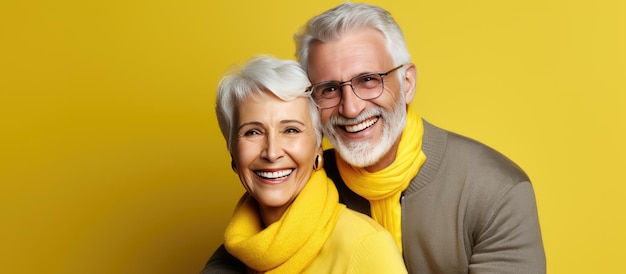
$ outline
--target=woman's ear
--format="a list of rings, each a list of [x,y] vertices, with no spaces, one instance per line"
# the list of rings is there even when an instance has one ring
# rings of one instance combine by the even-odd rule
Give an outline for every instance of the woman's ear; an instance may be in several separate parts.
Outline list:
[[[323,168],[324,161],[323,150],[322,146],[320,145],[315,156],[313,169],[317,171]]]
[[[236,165],[232,156],[232,153],[231,156],[231,167],[233,171],[237,174],[238,174],[238,171]]]

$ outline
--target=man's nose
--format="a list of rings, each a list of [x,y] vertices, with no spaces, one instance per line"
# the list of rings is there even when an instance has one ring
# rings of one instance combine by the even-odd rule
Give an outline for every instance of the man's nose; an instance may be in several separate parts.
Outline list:
[[[341,87],[342,97],[341,101],[339,105],[339,113],[348,118],[354,118],[358,116],[362,111],[365,107],[367,101],[358,97],[355,92],[351,84],[347,83]]]

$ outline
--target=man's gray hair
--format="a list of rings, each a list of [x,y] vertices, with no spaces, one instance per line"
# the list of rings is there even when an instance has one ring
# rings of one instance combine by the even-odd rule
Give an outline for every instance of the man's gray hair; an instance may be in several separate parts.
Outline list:
[[[389,12],[377,6],[367,4],[346,2],[311,19],[298,33],[294,34],[294,39],[296,43],[296,55],[304,71],[308,70],[310,44],[315,41],[327,42],[341,38],[342,35],[346,33],[370,28],[380,31],[386,39],[386,47],[393,60],[396,65],[410,63],[410,57],[402,31]]]

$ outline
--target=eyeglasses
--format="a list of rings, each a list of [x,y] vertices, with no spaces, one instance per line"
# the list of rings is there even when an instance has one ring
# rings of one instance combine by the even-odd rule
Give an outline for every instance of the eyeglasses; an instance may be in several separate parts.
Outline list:
[[[384,83],[383,78],[389,74],[401,68],[404,65],[400,65],[384,73],[366,73],[358,75],[351,79],[343,82],[335,81],[328,81],[315,84],[307,88],[307,92],[311,92],[313,98],[318,107],[323,109],[336,107],[341,102],[342,96],[342,87],[346,85],[350,85],[351,89],[357,97],[363,100],[371,100],[379,97],[383,93],[384,87]]]

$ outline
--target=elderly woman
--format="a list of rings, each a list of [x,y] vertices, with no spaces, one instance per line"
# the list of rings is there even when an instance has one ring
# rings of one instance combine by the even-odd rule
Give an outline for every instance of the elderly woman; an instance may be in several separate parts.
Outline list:
[[[322,168],[321,126],[315,104],[305,90],[310,84],[306,74],[295,61],[281,60],[266,56],[262,56],[250,60],[242,69],[223,78],[218,85],[216,112],[221,131],[225,139],[232,158],[232,168],[247,191],[240,200],[226,229],[224,247],[231,257],[220,255],[209,261],[203,273],[220,272],[233,266],[233,260],[242,272],[304,273],[407,273],[400,254],[389,233],[367,216],[348,209],[338,202],[337,190]]]

